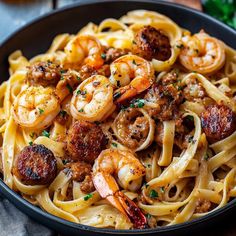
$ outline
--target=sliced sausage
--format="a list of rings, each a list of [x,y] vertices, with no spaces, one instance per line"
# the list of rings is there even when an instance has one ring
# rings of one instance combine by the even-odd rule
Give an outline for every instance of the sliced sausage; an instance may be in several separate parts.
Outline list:
[[[169,38],[160,31],[155,28],[151,26],[144,26],[136,33],[134,38],[133,47],[132,49],[134,54],[136,54],[148,60],[156,59],[159,60],[164,61],[169,59],[171,55],[171,47],[170,43]]]
[[[70,129],[68,133],[67,148],[69,154],[73,160],[78,161],[82,161],[93,164],[94,161],[98,156],[102,150],[106,148],[107,141],[106,137],[102,131],[102,129],[97,125],[96,124],[85,121],[76,121]]]
[[[227,137],[233,133],[236,129],[236,116],[234,112],[228,107],[227,106],[222,104],[223,105],[211,105],[207,107],[205,111],[201,114],[201,120],[202,128],[209,142],[213,143],[223,139]]]
[[[51,151],[43,145],[38,145],[34,144],[31,146],[27,146],[16,156],[16,160],[14,168],[14,173],[18,178],[21,182],[27,185],[48,185],[53,181],[56,176],[57,172],[57,163],[56,159]]]
[[[149,109],[149,114],[155,119],[157,118],[162,121],[175,119],[178,113],[178,107],[183,101],[183,94],[181,90],[181,86],[179,81],[177,80],[177,76],[176,72],[172,71],[173,72],[168,73],[157,83],[153,84],[151,88],[150,88],[145,96],[146,100],[156,104],[158,108]]]
[[[28,70],[26,78],[27,82],[31,85],[40,85],[45,86],[56,85],[60,79],[61,77],[61,72],[63,71],[60,65],[47,61],[49,62],[39,62],[32,65],[28,67]]]

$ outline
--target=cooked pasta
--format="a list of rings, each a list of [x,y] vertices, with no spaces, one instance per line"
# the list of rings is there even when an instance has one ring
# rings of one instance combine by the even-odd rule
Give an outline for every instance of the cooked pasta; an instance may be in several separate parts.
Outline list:
[[[99,24],[89,23],[75,35],[63,34],[56,36],[47,52],[36,56],[29,60],[18,50],[9,55],[9,68],[10,78],[0,86],[0,117],[1,151],[0,171],[3,175],[3,181],[11,188],[27,200],[54,215],[73,222],[103,228],[126,229],[136,229],[153,228],[181,223],[201,217],[227,204],[236,194],[236,51],[203,30],[195,34],[183,29],[165,15],[145,10],[134,10],[119,19],[106,19]]]

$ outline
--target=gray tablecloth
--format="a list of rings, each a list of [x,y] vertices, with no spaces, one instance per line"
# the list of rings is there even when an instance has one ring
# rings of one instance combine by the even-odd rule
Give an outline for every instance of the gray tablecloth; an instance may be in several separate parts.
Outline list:
[[[40,225],[32,220],[24,214],[21,212],[6,199],[0,194],[0,236],[51,236],[55,236],[56,234],[52,231],[41,225]]]

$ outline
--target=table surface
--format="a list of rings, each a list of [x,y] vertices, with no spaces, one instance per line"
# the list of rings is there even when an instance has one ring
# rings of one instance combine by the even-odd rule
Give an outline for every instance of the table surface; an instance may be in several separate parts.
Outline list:
[[[49,12],[53,10],[76,2],[82,2],[87,0],[26,0],[2,0],[0,3],[0,13],[1,17],[0,26],[0,43],[5,39],[13,32],[20,27],[31,20],[39,16]],[[203,231],[201,234],[204,235],[213,235],[236,236],[236,230],[235,219],[232,217],[230,217],[226,219],[225,218],[223,223],[219,223],[216,225]],[[174,2],[179,2],[190,5],[198,9],[201,9],[200,0],[168,0]]]

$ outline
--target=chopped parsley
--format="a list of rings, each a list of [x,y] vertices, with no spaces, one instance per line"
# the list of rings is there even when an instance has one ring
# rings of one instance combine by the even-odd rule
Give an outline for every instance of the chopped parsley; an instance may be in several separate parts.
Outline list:
[[[34,137],[36,134],[34,132],[29,135],[31,138],[35,138]]]
[[[158,197],[158,193],[153,189],[152,189],[149,194],[150,197],[153,198],[157,198]]]
[[[137,65],[136,61],[134,60],[131,62],[135,65]]]
[[[68,84],[66,86],[70,93],[73,93],[73,91],[72,87]]]
[[[193,139],[193,136],[192,136],[188,138],[188,142],[193,144],[197,141]]]
[[[106,59],[106,55],[107,54],[103,53],[102,52],[101,57],[104,61]]]
[[[30,140],[29,145],[32,146],[33,144],[32,140],[31,142]]]
[[[76,93],[77,93],[77,95],[81,94],[81,90],[78,89]]]
[[[151,168],[152,165],[151,164],[147,164],[147,168]]]
[[[150,219],[151,218],[151,214],[147,213],[146,216],[147,219]]]
[[[66,116],[67,112],[63,110],[62,109],[59,113],[59,115],[63,117],[64,118]]]
[[[186,118],[191,121],[194,121],[194,119],[192,115],[187,115]]]
[[[65,159],[62,160],[63,165],[67,165],[65,164],[69,163],[69,160]]]
[[[117,80],[117,87],[118,87],[122,86],[120,84],[120,82],[121,81]]]
[[[84,201],[86,201],[90,199],[91,197],[92,199],[93,194],[90,193],[88,194],[84,197]]]
[[[114,93],[113,97],[115,100],[119,98],[121,95],[121,93],[119,92],[115,92],[117,93]]]
[[[181,49],[185,46],[182,44],[177,44],[176,47],[180,49]]]
[[[82,79],[78,76],[76,77],[79,82],[80,80]]]
[[[118,145],[116,143],[112,143],[112,146],[117,147]]]
[[[66,70],[61,70],[60,73],[62,74],[66,73]]]
[[[38,108],[40,114],[43,114],[44,112],[44,110],[40,108]]]
[[[50,137],[50,133],[48,131],[44,130],[43,129],[42,135],[49,138]]]
[[[161,187],[160,190],[163,194],[165,190],[164,187]]]
[[[142,108],[145,104],[145,100],[143,99],[137,99],[133,101],[130,105],[131,108],[138,107],[138,108]]]
[[[209,156],[207,152],[204,157],[204,161],[205,159],[207,161],[209,158]]]
[[[81,112],[84,112],[84,109],[82,108],[77,111]]]

